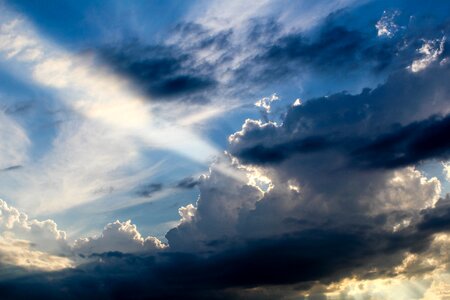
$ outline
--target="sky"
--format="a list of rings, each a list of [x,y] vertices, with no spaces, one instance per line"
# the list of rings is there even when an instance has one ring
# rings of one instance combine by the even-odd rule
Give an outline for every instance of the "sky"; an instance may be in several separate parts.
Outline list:
[[[0,299],[233,299],[450,300],[450,1],[382,0],[215,1],[195,0],[76,1],[0,0],[0,235]]]

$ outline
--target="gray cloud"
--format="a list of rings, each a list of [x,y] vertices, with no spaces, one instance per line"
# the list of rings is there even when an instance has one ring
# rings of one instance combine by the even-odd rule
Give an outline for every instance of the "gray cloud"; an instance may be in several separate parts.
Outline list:
[[[151,197],[153,194],[158,192],[162,190],[163,188],[163,184],[159,183],[149,183],[151,184],[143,185],[137,188],[136,194],[141,197]]]
[[[193,188],[199,184],[199,180],[193,177],[186,177],[179,181],[176,185],[176,187],[180,188],[189,189]]]

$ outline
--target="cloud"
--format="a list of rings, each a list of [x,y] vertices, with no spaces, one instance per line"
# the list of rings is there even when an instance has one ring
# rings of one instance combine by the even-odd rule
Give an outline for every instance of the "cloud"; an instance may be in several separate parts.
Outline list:
[[[203,97],[199,96],[198,93],[212,88],[216,85],[214,75],[211,71],[211,67],[202,64],[194,60],[189,53],[183,54],[186,51],[175,46],[146,46],[136,41],[128,44],[111,46],[110,48],[101,49],[99,52],[101,59],[110,65],[114,71],[118,72],[134,80],[137,88],[142,90],[154,100],[167,100],[178,101],[182,98],[194,102],[203,102],[208,101]]]
[[[447,181],[450,181],[450,163],[448,162],[444,163],[443,164],[443,171],[446,177]]]
[[[27,215],[10,206],[4,201],[0,199],[0,263],[2,270],[0,273],[0,277],[5,277],[16,276],[17,272],[22,273],[16,268],[22,268],[26,270],[43,271],[54,271],[74,267],[74,261],[66,256],[70,250],[66,237],[66,233],[58,229],[56,223],[51,220],[40,221],[35,219],[29,219]]]
[[[230,137],[231,144],[230,153],[241,159],[244,163],[263,164],[282,162],[297,155],[307,156],[316,153],[325,156],[335,155],[341,159],[340,164],[359,164],[371,167],[397,167],[416,163],[428,159],[445,159],[448,154],[445,136],[449,110],[447,99],[450,93],[441,79],[449,78],[450,73],[446,66],[436,66],[423,74],[417,75],[404,70],[393,75],[383,84],[372,90],[366,88],[362,93],[355,95],[341,93],[308,101],[307,103],[290,108],[282,125],[248,120],[241,130]],[[433,99],[432,105],[427,104],[429,99]]]
[[[362,3],[361,7],[356,6],[331,12],[315,26],[304,29],[286,28],[282,22],[276,19],[269,22],[265,19],[256,19],[248,25],[248,42],[256,47],[254,51],[247,51],[248,55],[244,57],[234,72],[234,81],[236,85],[245,80],[263,88],[269,84],[291,82],[302,89],[312,89],[308,85],[315,85],[320,82],[329,89],[338,81],[340,84],[337,88],[355,89],[355,82],[358,88],[371,81],[380,82],[392,71],[408,68],[415,72],[423,69],[433,62],[441,59],[445,52],[447,42],[445,37],[448,32],[447,19],[443,20],[431,12],[428,17],[414,11],[409,20],[401,17],[398,24],[393,23],[394,18],[402,14],[400,6],[384,12],[382,18],[377,22],[371,19],[379,17],[367,11],[379,12],[381,7],[375,3],[367,4]],[[392,32],[389,38],[380,38],[378,33]],[[355,16],[365,13],[365,22]]]
[[[8,143],[3,143],[0,146],[0,169],[7,169],[13,166],[21,165],[27,161],[28,157],[28,152],[30,144],[30,141],[24,129],[14,119],[7,115],[4,111],[0,111],[0,138],[4,141],[8,141]]]
[[[193,188],[199,184],[199,181],[193,177],[186,177],[179,181],[176,185],[176,187],[180,188],[189,189]]]
[[[415,122],[375,139],[375,141],[357,150],[353,153],[356,160],[360,160],[362,164],[371,167],[382,167],[393,168],[418,163],[430,159],[447,159],[450,154],[450,144],[445,137],[450,129],[450,115],[445,117],[432,117],[423,121]]]
[[[424,41],[422,47],[416,50],[424,57],[413,61],[410,67],[413,72],[418,72],[424,69],[429,66],[432,62],[436,61],[443,52],[446,39],[445,35],[443,38],[429,41]]]
[[[276,32],[272,32],[272,36],[266,34],[269,38],[260,45],[260,50],[252,56],[247,58],[236,71],[235,77],[237,82],[247,78],[258,84],[264,84],[274,81],[291,80],[304,77],[311,72],[317,74],[339,74],[348,73],[353,74],[363,71],[371,73],[384,71],[393,65],[405,65],[403,52],[399,54],[397,40],[380,41],[369,33],[341,25],[332,19],[320,26],[318,32],[313,34],[302,31],[292,31],[281,35]],[[254,27],[262,27],[259,23]]]
[[[382,16],[380,20],[377,22],[375,26],[378,32],[377,31],[378,36],[386,36],[390,38],[391,37],[399,30],[399,26],[395,24],[394,19],[401,13],[398,11],[391,11],[393,12],[384,11]]]
[[[418,256],[428,251],[436,235],[448,232],[447,199],[439,199],[442,189],[438,178],[426,178],[415,166],[426,159],[443,159],[448,147],[445,137],[447,122],[449,92],[445,83],[449,75],[447,66],[434,65],[419,73],[404,70],[389,77],[385,83],[372,90],[367,89],[356,95],[342,93],[307,101],[303,104],[290,107],[280,125],[248,119],[240,131],[230,136],[230,167],[237,177],[246,178],[249,165],[259,169],[261,174],[270,178],[272,187],[264,192],[249,181],[228,177],[212,166],[209,174],[201,178],[199,185],[200,195],[196,205],[189,205],[180,209],[181,223],[166,234],[171,251],[186,252],[201,258],[195,265],[201,265],[202,257],[208,257],[207,264],[221,270],[218,278],[206,286],[217,288],[256,287],[270,285],[309,283],[317,281],[327,284],[331,282],[354,277],[360,280],[397,276],[394,270],[411,253]],[[362,162],[370,162],[373,166],[360,167]],[[373,145],[380,145],[370,156]],[[404,158],[408,163],[400,163],[395,160]],[[357,155],[356,148],[365,158]],[[388,158],[392,155],[394,163]]]
[[[0,120],[5,126],[4,138],[12,142],[4,150],[0,147],[3,153],[0,168],[4,169],[14,165],[25,165],[23,169],[5,173],[10,187],[21,185],[21,189],[10,188],[5,191],[9,197],[18,201],[16,205],[39,214],[61,211],[74,206],[101,199],[105,194],[94,193],[106,186],[114,188],[114,195],[140,183],[152,175],[153,169],[139,163],[142,154],[148,147],[175,151],[178,155],[189,157],[198,162],[206,163],[216,152],[216,148],[191,128],[192,124],[210,117],[218,112],[210,114],[180,105],[161,108],[149,102],[128,80],[114,74],[107,67],[100,65],[88,54],[74,54],[53,44],[37,32],[24,18],[5,7],[5,19],[1,25],[0,40],[0,52],[7,62],[20,66],[15,75],[49,90],[55,95],[55,100],[66,113],[60,126],[55,126],[56,136],[42,156],[25,164],[28,143],[26,132],[13,122],[10,115],[0,116]],[[24,55],[31,51],[40,54],[35,56]],[[103,151],[110,146],[112,151]],[[41,189],[45,186],[45,194]],[[154,110],[158,112],[155,118]],[[158,165],[158,161],[151,164]]]
[[[76,253],[86,254],[112,252],[117,251],[123,253],[136,253],[143,252],[147,253],[156,251],[160,251],[167,247],[167,246],[157,239],[153,237],[149,237],[143,238],[137,229],[136,225],[132,224],[130,220],[123,222],[117,221],[107,224],[104,228],[101,235],[98,237],[82,238],[75,241],[73,249]]]
[[[391,282],[388,288],[411,284],[415,285],[424,281],[431,282],[418,291],[410,291],[424,295],[439,295],[438,285],[442,283],[448,261],[448,239],[444,233],[433,238],[420,229],[421,220],[416,225],[396,232],[382,231],[374,222],[373,227],[357,226],[343,230],[327,228],[307,230],[273,238],[255,239],[235,245],[232,249],[206,255],[191,253],[169,252],[137,255],[112,252],[91,256],[91,261],[76,268],[53,273],[40,274],[1,281],[1,296],[17,299],[26,299],[31,288],[35,296],[45,296],[52,295],[51,300],[71,297],[122,298],[131,293],[137,298],[165,299],[169,298],[198,299],[264,299],[283,296],[297,298],[309,295],[331,296],[340,293],[344,296],[371,294],[376,285]],[[347,294],[352,285],[360,286],[356,294]],[[408,291],[398,291],[400,296],[409,295]],[[322,288],[318,287],[317,277],[322,279]],[[367,234],[369,228],[375,231]],[[431,259],[437,257],[439,261]]]
[[[0,200],[0,227],[2,235],[10,236],[12,238],[23,239],[33,243],[34,248],[43,251],[55,253],[64,253],[68,251],[68,246],[65,232],[58,229],[56,223],[52,220],[39,221],[35,219],[29,219],[27,215],[21,212],[14,207],[9,206],[5,201]]]
[[[211,166],[209,173],[196,180],[181,180],[179,187],[198,187],[200,194],[196,203],[180,207],[180,222],[166,234],[168,246],[152,236],[144,238],[130,221],[108,223],[100,235],[76,240],[72,248],[53,221],[36,221],[3,203],[2,226],[17,239],[20,232],[25,242],[10,241],[20,255],[41,255],[43,251],[27,253],[34,246],[33,236],[41,241],[35,245],[53,251],[61,240],[68,248],[65,253],[78,254],[76,267],[53,272],[42,272],[0,281],[0,297],[16,299],[34,297],[54,299],[94,298],[193,299],[268,299],[287,297],[323,298],[336,291],[343,297],[352,297],[348,290],[357,286],[365,298],[371,296],[365,285],[374,287],[389,280],[433,281],[412,296],[434,297],[440,282],[435,277],[448,271],[449,197],[441,198],[441,184],[437,178],[427,176],[417,168],[422,161],[447,158],[449,145],[445,138],[449,116],[449,67],[435,59],[418,72],[405,67],[415,61],[408,51],[417,47],[413,43],[398,62],[394,50],[403,40],[397,35],[380,43],[373,27],[373,38],[364,32],[329,22],[310,37],[298,29],[286,34],[272,26],[263,51],[238,58],[225,67],[244,61],[240,75],[262,74],[262,80],[288,78],[305,66],[319,72],[349,71],[367,61],[371,71],[387,70],[393,64],[396,71],[379,86],[356,94],[337,93],[291,105],[279,124],[248,119],[240,131],[230,135],[228,153]],[[168,109],[160,111],[132,91],[117,77],[95,72],[71,56],[62,60],[53,58],[39,62],[34,79],[58,90],[65,96],[75,89],[75,95],[88,96],[89,102],[67,97],[77,103],[73,107],[82,117],[83,128],[62,127],[67,131],[56,139],[57,155],[50,153],[47,164],[61,166],[68,159],[88,165],[87,171],[78,164],[68,170],[74,173],[84,170],[73,186],[101,186],[105,181],[132,188],[146,176],[139,174],[127,181],[108,172],[106,178],[96,171],[104,164],[116,170],[124,164],[134,166],[140,143],[175,149],[193,159],[203,157],[209,148],[194,134],[173,120],[155,127],[152,118],[171,113]],[[151,75],[139,73],[149,69],[169,80],[181,76],[177,64],[187,63],[177,53],[155,58],[152,47],[147,58],[138,48],[138,55],[124,58],[125,72],[136,67],[137,81],[144,80],[151,86]],[[179,32],[202,36],[193,42],[203,62],[222,61],[221,55],[210,57],[211,49],[227,44],[232,35],[224,35],[209,42],[202,37],[211,31],[191,24]],[[22,259],[12,257],[14,249],[4,252],[5,262],[27,268]],[[19,57],[25,49],[19,44],[4,51],[6,56]],[[117,153],[94,153],[101,163],[91,162],[92,149],[120,149]],[[187,94],[201,92],[202,88],[191,90],[182,84],[172,91]],[[266,6],[253,7],[237,19],[245,20]],[[207,19],[204,23],[223,33],[221,21]],[[144,186],[142,194],[147,196],[161,188],[158,184]],[[52,256],[32,261],[34,265],[45,265]],[[182,106],[172,113],[176,119],[188,107]],[[162,129],[159,133],[147,137],[147,131]],[[91,185],[92,178],[101,178],[101,184]],[[198,147],[183,148],[196,142]],[[88,199],[87,187],[82,198]],[[131,156],[123,159],[123,152]]]
[[[11,166],[0,170],[0,171],[4,172],[16,170],[20,169],[24,166],[18,165],[13,165],[15,166]]]
[[[22,268],[28,271],[57,271],[62,269],[73,268],[75,263],[71,259],[62,256],[52,255],[47,252],[40,251],[34,249],[34,245],[28,241],[0,236],[0,263],[2,270],[0,273],[0,277],[9,277],[13,273],[15,277],[18,268]]]
[[[149,236],[144,238],[137,229],[136,225],[132,224],[130,220],[124,222],[116,221],[105,226],[100,236],[76,239],[73,244],[68,242],[65,231],[59,230],[56,223],[52,220],[41,221],[34,219],[29,219],[26,214],[9,205],[4,201],[0,199],[0,265],[9,266],[12,275],[19,275],[23,272],[19,269],[31,271],[53,271],[70,268],[74,268],[78,265],[89,261],[89,256],[98,253],[116,252],[127,253],[144,253],[148,254],[167,249],[167,245],[156,238]],[[8,270],[4,270],[0,275],[8,277]],[[14,271],[14,267],[20,268]]]
[[[150,197],[155,193],[162,190],[163,189],[163,185],[160,183],[150,183],[152,184],[145,185],[140,187],[136,193],[138,196],[143,197]]]

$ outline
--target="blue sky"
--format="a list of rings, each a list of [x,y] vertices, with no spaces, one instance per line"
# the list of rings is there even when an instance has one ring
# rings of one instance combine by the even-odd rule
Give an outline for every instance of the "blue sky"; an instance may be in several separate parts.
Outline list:
[[[449,68],[450,2],[343,0],[303,1],[83,1],[0,1],[0,196],[0,265],[12,270],[0,275],[0,284],[10,288],[9,298],[27,298],[27,293],[16,292],[15,285],[32,284],[48,298],[84,297],[122,299],[131,291],[132,271],[162,287],[153,291],[137,280],[137,299],[182,297],[167,290],[191,286],[184,299],[260,299],[268,298],[335,299],[337,293],[346,299],[376,299],[377,294],[386,299],[446,299],[438,290],[447,287],[449,256],[440,251],[448,246],[450,174],[448,131],[450,109]],[[117,279],[119,289],[74,292],[71,285],[86,279],[71,272],[95,269],[101,258],[106,267],[89,279],[97,287],[115,270],[124,276]],[[63,279],[53,283],[42,280],[27,282],[10,278],[42,272]],[[213,272],[217,266],[226,268],[222,277],[204,278],[204,272]],[[190,266],[186,271],[169,276],[178,263]],[[205,282],[197,285],[185,279],[193,274]],[[414,296],[405,286],[413,284],[420,286]],[[269,254],[278,251],[285,254],[283,260]],[[393,286],[381,288],[384,280],[392,280]],[[364,286],[356,294],[351,290],[360,283]],[[262,267],[264,258],[276,263]],[[68,294],[52,293],[62,287]],[[370,235],[384,241],[376,245]],[[316,249],[336,249],[336,254]],[[149,271],[146,267],[161,270],[162,274]],[[239,268],[247,263],[252,272]],[[416,281],[405,279],[413,273]],[[128,254],[136,260],[129,264]]]

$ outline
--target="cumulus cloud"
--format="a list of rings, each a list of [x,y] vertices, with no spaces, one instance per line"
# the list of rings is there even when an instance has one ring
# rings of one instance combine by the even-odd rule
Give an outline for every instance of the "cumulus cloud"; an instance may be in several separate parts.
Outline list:
[[[145,252],[149,252],[162,250],[167,246],[156,238],[152,237],[143,238],[137,229],[136,225],[132,224],[130,220],[123,222],[117,221],[107,224],[99,237],[82,238],[75,241],[73,249],[76,253],[86,254],[110,252],[134,253]]]
[[[37,249],[54,253],[66,253],[68,249],[68,246],[65,232],[58,229],[57,224],[52,220],[39,221],[35,219],[29,219],[28,215],[9,205],[4,201],[0,199],[0,228],[2,235],[8,236],[29,241]]]
[[[257,167],[271,182],[272,188],[264,192],[248,181],[227,176],[214,167],[199,182],[200,196],[195,206],[190,205],[180,209],[181,223],[166,234],[171,251],[216,254],[208,263],[231,266],[224,273],[223,281],[231,280],[229,287],[244,285],[289,284],[316,281],[327,283],[353,276],[360,279],[390,277],[409,255],[419,255],[429,250],[435,235],[448,231],[448,198],[440,199],[441,185],[437,178],[428,178],[415,168],[423,161],[431,159],[439,160],[447,156],[446,131],[449,92],[444,82],[449,75],[446,66],[436,66],[418,74],[405,70],[393,75],[382,85],[373,90],[365,90],[357,96],[343,93],[307,101],[303,105],[289,107],[281,125],[248,119],[240,131],[230,136],[230,161],[226,160],[236,175],[245,178],[249,166]]]
[[[195,208],[191,205],[181,208],[179,211],[182,218],[180,226],[169,231],[166,236],[169,241],[171,249],[187,251],[197,250],[202,251],[209,248],[208,242],[221,241],[224,237],[237,235],[237,230],[236,225],[239,219],[239,214],[254,207],[255,202],[261,198],[261,194],[260,190],[253,186],[242,184],[242,182],[246,182],[245,171],[234,169],[235,174],[234,178],[223,174],[219,164],[216,168],[213,166],[210,174],[200,178],[198,186],[200,191],[199,205]],[[236,177],[241,178],[241,180],[237,180]]]
[[[330,150],[340,156],[346,156],[346,163],[355,163],[375,167],[394,167],[411,164],[430,158],[444,158],[448,155],[445,136],[449,110],[447,98],[450,94],[444,82],[449,76],[449,69],[444,66],[436,66],[426,73],[418,75],[403,71],[391,76],[386,83],[372,90],[366,88],[362,93],[355,95],[340,93],[312,100],[302,105],[290,107],[282,126],[269,123],[263,124],[250,120],[245,123],[241,131],[230,137],[231,145],[230,152],[246,163],[265,164],[284,161],[298,154],[319,153],[328,155]],[[335,163],[344,164],[342,160]],[[429,98],[434,100],[429,104]]]
[[[116,221],[105,226],[100,236],[76,239],[73,244],[68,241],[65,232],[59,229],[53,220],[40,221],[35,219],[29,219],[28,215],[9,205],[4,201],[0,199],[0,264],[6,269],[0,272],[0,277],[18,276],[24,272],[55,271],[70,268],[75,268],[78,264],[86,263],[91,255],[109,252],[132,253],[144,253],[149,254],[167,249],[167,245],[156,238],[150,236],[143,238],[136,226],[129,220],[125,222]]]
[[[255,106],[262,108],[266,113],[270,113],[271,109],[271,103],[279,100],[279,97],[275,94],[274,94],[270,97],[264,97],[255,102]]]
[[[26,214],[9,205],[4,201],[0,199],[0,264],[4,270],[0,271],[0,276],[8,276],[16,274],[15,268],[19,267],[27,270],[44,271],[53,271],[73,267],[75,262],[66,256],[70,253],[70,247],[66,239],[66,233],[58,229],[56,223],[52,220],[39,221],[35,219],[29,219]]]

